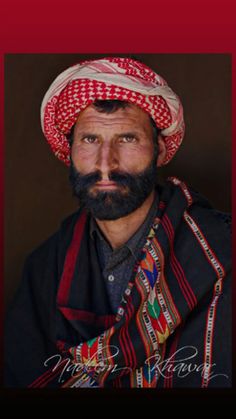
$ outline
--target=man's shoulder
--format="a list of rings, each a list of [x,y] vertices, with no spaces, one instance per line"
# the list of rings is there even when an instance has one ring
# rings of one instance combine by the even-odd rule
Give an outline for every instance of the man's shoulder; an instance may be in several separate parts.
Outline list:
[[[232,253],[231,232],[231,214],[226,212],[221,211],[212,207],[206,207],[199,205],[197,202],[189,207],[186,212],[191,218],[186,220],[188,225],[196,237],[197,240],[202,243],[203,246],[209,247],[224,265],[228,270],[231,266]]]
[[[188,208],[187,213],[191,214],[205,229],[209,230],[214,230],[220,233],[224,236],[228,237],[231,235],[232,223],[232,217],[231,213],[222,211],[213,207],[207,206],[202,205],[197,202]]]
[[[231,213],[221,211],[213,208],[211,211],[213,216],[214,216],[218,219],[217,220],[223,223],[227,229],[231,232],[232,224],[232,217]]]
[[[67,249],[67,243],[69,243],[73,233],[73,228],[80,215],[81,211],[80,209],[65,217],[61,222],[57,230],[42,242],[34,249],[32,251],[28,256],[26,260],[27,263],[33,263],[37,261],[46,262],[51,259],[57,257],[58,253],[63,252],[66,247]]]
[[[226,212],[215,208],[213,204],[202,194],[190,185],[180,181],[180,184],[184,185],[187,190],[188,196],[190,196],[192,202],[188,208],[186,209],[187,213],[192,214],[198,220],[200,224],[209,229],[215,229],[222,232],[222,233],[227,235],[231,234],[231,229],[232,217],[230,212]]]

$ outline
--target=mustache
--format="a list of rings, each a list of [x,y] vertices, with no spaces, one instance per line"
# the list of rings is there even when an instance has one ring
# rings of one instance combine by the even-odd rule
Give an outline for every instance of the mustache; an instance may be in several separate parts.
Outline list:
[[[102,175],[99,171],[95,171],[86,175],[81,175],[80,173],[74,174],[79,187],[88,188],[92,186],[96,183],[102,180]],[[132,184],[133,180],[133,176],[128,173],[123,172],[119,171],[109,172],[108,178],[109,180],[114,182],[121,186],[129,186]],[[139,174],[135,176],[139,177]]]

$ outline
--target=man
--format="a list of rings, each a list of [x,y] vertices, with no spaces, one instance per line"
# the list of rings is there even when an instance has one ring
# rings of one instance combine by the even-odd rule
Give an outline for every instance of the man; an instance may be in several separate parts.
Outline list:
[[[158,168],[170,161],[180,146],[184,133],[183,110],[179,99],[162,78],[142,63],[128,58],[109,57],[75,65],[59,75],[50,87],[43,100],[41,114],[43,132],[55,155],[69,166],[71,184],[79,203],[79,210],[62,222],[60,230],[33,252],[26,261],[22,282],[8,315],[6,330],[6,385],[13,387],[113,387],[140,388],[201,387],[227,387],[231,386],[230,295],[230,231],[227,217],[213,209],[207,201],[177,178],[169,178],[163,186],[156,183]]]

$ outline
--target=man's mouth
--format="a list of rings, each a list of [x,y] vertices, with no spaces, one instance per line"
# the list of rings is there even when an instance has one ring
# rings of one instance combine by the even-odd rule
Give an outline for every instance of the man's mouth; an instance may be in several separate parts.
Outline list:
[[[110,181],[100,181],[102,182],[98,182],[94,185],[96,188],[103,189],[113,189],[118,187],[117,183]]]

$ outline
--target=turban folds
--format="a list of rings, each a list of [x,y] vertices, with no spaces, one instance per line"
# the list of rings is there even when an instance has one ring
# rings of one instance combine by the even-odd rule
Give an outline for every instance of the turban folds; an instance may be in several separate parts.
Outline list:
[[[151,116],[159,129],[166,145],[167,153],[163,164],[167,164],[175,154],[181,144],[184,134],[183,108],[178,97],[167,84],[165,80],[143,63],[130,58],[108,57],[96,60],[84,61],[69,68],[61,73],[50,86],[44,97],[41,107],[41,123],[44,134],[55,155],[62,161],[68,165],[70,164],[70,146],[67,137],[76,121],[80,112],[97,100],[121,100],[137,105]]]

